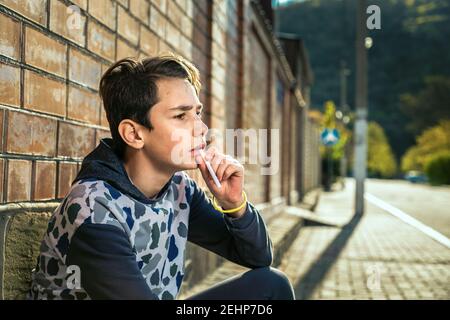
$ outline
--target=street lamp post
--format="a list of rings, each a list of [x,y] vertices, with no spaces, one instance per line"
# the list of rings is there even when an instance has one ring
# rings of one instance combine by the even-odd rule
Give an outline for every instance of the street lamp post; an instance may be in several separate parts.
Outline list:
[[[356,182],[355,203],[355,214],[362,215],[364,212],[364,182],[366,177],[367,145],[367,52],[366,31],[365,19],[366,13],[366,0],[357,0],[356,21],[356,94],[355,98],[356,118],[354,131],[355,141],[355,149],[354,174]]]

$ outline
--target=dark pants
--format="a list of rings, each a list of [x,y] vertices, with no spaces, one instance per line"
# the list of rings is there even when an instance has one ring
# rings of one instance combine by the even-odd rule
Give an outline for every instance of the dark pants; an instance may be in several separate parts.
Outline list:
[[[284,273],[271,267],[253,269],[242,274],[235,276],[217,284],[210,288],[195,295],[188,298],[187,300],[295,300],[295,295],[291,283]]]

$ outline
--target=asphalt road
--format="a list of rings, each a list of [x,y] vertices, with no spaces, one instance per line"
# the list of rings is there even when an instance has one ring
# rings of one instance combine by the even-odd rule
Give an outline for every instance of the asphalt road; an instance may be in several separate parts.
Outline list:
[[[429,227],[434,229],[450,239],[450,187],[446,186],[442,187],[437,187],[424,184],[414,184],[407,181],[397,180],[366,179],[365,192],[371,194],[406,213]]]

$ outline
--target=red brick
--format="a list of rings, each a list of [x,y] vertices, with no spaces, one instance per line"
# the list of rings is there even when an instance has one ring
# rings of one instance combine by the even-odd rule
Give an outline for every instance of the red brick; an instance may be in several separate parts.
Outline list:
[[[97,146],[100,142],[101,139],[106,138],[111,138],[111,135],[110,130],[105,130],[97,129],[96,132],[96,140],[95,145]]]
[[[167,12],[167,0],[150,0],[151,3],[156,7],[164,14]],[[151,11],[153,8],[152,6]]]
[[[88,0],[72,0],[73,3],[82,9],[85,10],[87,9],[87,4]]]
[[[20,27],[19,23],[5,15],[0,14],[0,54],[7,56],[16,60],[20,60]]]
[[[115,57],[115,35],[106,28],[96,23],[91,19],[88,22],[88,49],[93,52],[111,61],[113,61]]]
[[[92,58],[88,56],[73,48],[70,48],[69,57],[70,55],[69,68],[69,79],[80,84],[88,86],[98,91],[98,87],[101,75],[101,64]]]
[[[211,97],[211,114],[220,118],[224,118],[225,116],[225,109],[224,104],[217,99],[215,96]]]
[[[4,117],[5,111],[2,109],[0,109],[0,152],[3,152],[3,131]],[[0,182],[1,184],[1,180]]]
[[[60,122],[59,128],[58,147],[58,156],[63,156],[73,158],[82,158],[88,154],[94,147],[95,139],[95,129],[85,127],[63,122]]]
[[[162,38],[165,37],[165,32],[167,21],[165,17],[157,10],[153,7],[152,7],[150,11],[150,27],[158,36]]]
[[[31,172],[32,166],[31,161],[25,160],[14,160],[10,159],[12,160],[8,160],[8,168],[7,177],[8,177],[6,202],[24,201],[30,201],[31,179]]]
[[[172,21],[175,26],[181,27],[183,13],[175,1],[168,1],[168,18]]]
[[[225,48],[226,40],[225,32],[221,29],[217,23],[213,23],[212,28],[212,38],[217,44],[223,48]]]
[[[100,113],[100,126],[109,128],[109,124],[106,116],[106,112],[105,111],[102,103],[101,102]]]
[[[1,103],[13,106],[20,106],[20,69],[18,68],[7,65],[0,63],[0,103]]]
[[[34,29],[27,27],[25,37],[26,41],[25,50],[25,62],[36,67],[63,77],[66,77],[66,62],[67,58],[66,49],[66,45],[62,44],[54,39],[50,38]]]
[[[194,13],[194,1],[186,1],[186,8],[185,13],[186,11],[186,16],[190,18],[191,19],[193,19]]]
[[[89,13],[94,17],[105,25],[112,30],[116,31],[116,3],[111,0],[97,0],[89,2]]]
[[[8,111],[8,118],[5,148],[8,153],[16,153],[36,155],[53,156],[55,155],[56,145],[56,120],[38,116],[31,115],[19,112],[12,111]]]
[[[145,24],[148,25],[149,19],[149,3],[145,0],[130,0],[130,12],[139,19]]]
[[[45,77],[31,71],[25,70],[24,95],[24,107],[30,109],[36,110],[60,116],[65,116],[66,112],[65,104],[66,102],[66,87],[64,83],[51,79]]]
[[[159,41],[157,35],[156,35],[152,32],[148,30],[143,26],[141,26],[140,43],[140,48],[146,55],[151,56],[155,55],[158,53],[159,47],[158,43]]]
[[[90,91],[72,86],[69,86],[68,109],[68,118],[90,123],[93,124],[98,124],[99,120],[100,100],[98,94],[90,92]]]
[[[58,185],[57,198],[60,199],[65,197],[68,193],[70,189],[71,185],[77,174],[77,163],[61,162],[59,164]]]
[[[139,36],[139,22],[126,12],[123,8],[119,6],[118,11],[118,33],[133,44],[136,45],[138,44]]]
[[[201,51],[205,53],[207,53],[209,50],[209,41],[205,35],[201,32],[200,31],[196,31],[193,35],[193,44]]]
[[[191,19],[187,16],[183,15],[182,17],[181,24],[181,32],[183,32],[188,38],[192,38],[193,32],[193,23]]]
[[[108,63],[110,64],[102,64],[101,69],[101,74],[103,75],[106,71],[112,64],[113,63]]]
[[[118,4],[119,3],[126,8],[128,8],[128,0],[117,0]]]
[[[1,4],[6,6],[31,20],[32,20],[40,24],[45,26],[47,21],[46,6],[47,0],[32,0],[34,1],[26,0],[2,0]]]
[[[210,31],[208,31],[209,23],[208,18],[206,14],[198,10],[196,10],[195,19],[195,24],[198,28],[201,31],[206,33]],[[201,2],[196,2],[196,6],[199,3]],[[206,1],[202,2],[200,3],[206,3]]]
[[[56,172],[56,163],[51,161],[36,161],[35,166],[34,191],[32,196],[32,200],[49,200],[55,198]]]
[[[179,49],[180,45],[180,31],[174,26],[170,23],[167,23],[166,28],[166,39],[169,44],[176,49]]]
[[[182,54],[186,59],[191,60],[192,60],[192,49],[193,49],[191,40],[185,37],[186,36],[181,36],[180,39],[180,49],[182,52]]]
[[[5,160],[0,158],[0,203],[3,202],[4,202],[3,190],[4,174],[4,166]]]
[[[219,81],[214,78],[213,77],[211,83],[212,87],[212,91],[213,95],[219,99],[219,101],[224,101],[225,97],[225,88],[223,84]]]
[[[220,46],[215,42],[213,42],[212,45],[212,54],[214,58],[218,61],[226,61],[226,51]]]
[[[176,0],[171,2],[176,2],[181,9],[182,11],[186,11],[187,6],[186,2],[188,1],[192,1],[190,0]]]
[[[86,37],[85,33],[86,17],[82,14],[80,9],[75,6],[67,6],[63,3],[57,0],[52,0],[50,7],[50,30],[51,30],[76,43],[81,46],[84,46]]]
[[[138,51],[134,48],[127,44],[126,42],[119,38],[117,38],[117,51],[116,60],[118,60],[127,57],[138,57]]]
[[[164,53],[168,53],[166,52],[172,51],[173,53],[174,49],[170,47],[168,43],[165,41],[160,40],[159,43],[159,52]]]

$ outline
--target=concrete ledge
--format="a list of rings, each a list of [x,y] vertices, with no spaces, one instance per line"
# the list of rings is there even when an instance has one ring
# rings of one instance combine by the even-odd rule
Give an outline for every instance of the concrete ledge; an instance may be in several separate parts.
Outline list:
[[[31,270],[35,267],[36,261],[43,235],[47,227],[48,220],[51,214],[61,202],[52,201],[35,203],[31,202],[23,203],[15,203],[0,205],[0,299],[24,299],[28,289],[31,274]]]
[[[44,234],[47,228],[48,220],[51,215],[51,212],[30,212],[16,213],[12,215],[1,214],[0,218],[2,231],[0,232],[1,236],[1,257],[0,264],[1,268],[0,272],[1,276],[0,289],[2,299],[24,299],[29,288],[31,277],[31,271],[36,265],[36,259],[39,253],[40,245]]]
[[[322,187],[318,187],[312,189],[307,192],[306,192],[298,206],[309,211],[314,212],[317,205],[322,191]]]

